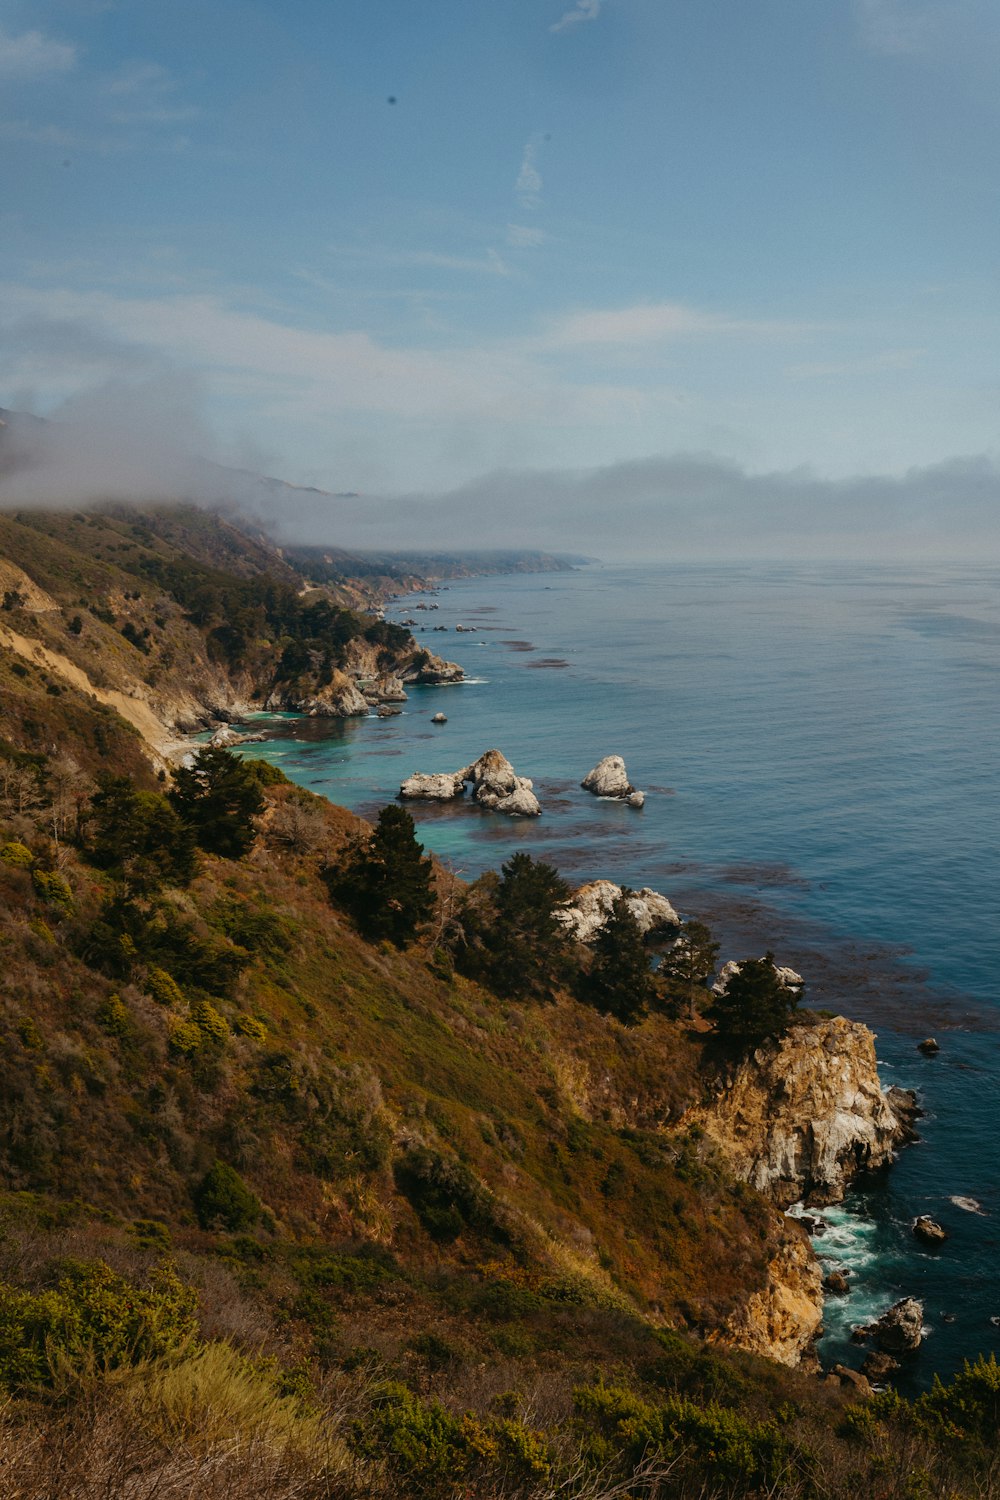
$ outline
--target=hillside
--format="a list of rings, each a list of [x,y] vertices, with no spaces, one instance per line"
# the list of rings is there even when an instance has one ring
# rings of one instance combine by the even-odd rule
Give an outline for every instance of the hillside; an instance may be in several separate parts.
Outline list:
[[[710,1033],[662,997],[626,1024],[592,1004],[595,957],[564,935],[555,948],[536,907],[504,905],[509,868],[468,890],[412,857],[424,907],[411,929],[377,925],[407,900],[393,860],[377,867],[383,896],[367,910],[357,899],[372,829],[268,769],[215,750],[171,776],[130,711],[170,726],[180,704],[195,717],[280,694],[323,694],[324,648],[331,672],[426,669],[410,638],[368,636],[380,623],[302,594],[264,544],[198,512],[0,517],[5,603],[0,619],[0,883],[0,1384],[9,1397],[0,1427],[0,1493],[11,1496],[501,1497],[987,1495],[995,1471],[995,1365],[911,1408],[890,1393],[854,1407],[855,1387],[792,1367],[815,1329],[818,1278],[806,1236],[769,1198],[740,1180],[696,1117],[730,1071]],[[399,850],[406,855],[405,813],[393,811]]]

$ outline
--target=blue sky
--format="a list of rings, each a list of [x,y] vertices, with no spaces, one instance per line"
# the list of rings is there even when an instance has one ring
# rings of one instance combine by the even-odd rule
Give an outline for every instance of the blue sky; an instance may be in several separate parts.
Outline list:
[[[500,470],[578,472],[697,453],[750,476],[807,469],[821,481],[906,472],[997,450],[1000,7],[992,0],[304,0],[252,4],[243,0],[5,0],[0,18],[0,404],[51,414],[70,402],[129,407],[144,393],[213,456],[333,490],[437,494]]]

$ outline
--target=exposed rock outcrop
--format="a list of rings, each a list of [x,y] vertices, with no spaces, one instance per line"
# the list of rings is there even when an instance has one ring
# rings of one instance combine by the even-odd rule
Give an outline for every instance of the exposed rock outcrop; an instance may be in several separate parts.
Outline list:
[[[721,995],[725,993],[732,978],[741,971],[742,966],[740,962],[733,960],[729,960],[723,966],[716,981],[712,987],[712,992],[717,995]],[[800,991],[804,986],[805,980],[796,971],[788,967],[774,965],[775,972],[780,982],[785,988],[794,992]]]
[[[785,1365],[814,1371],[819,1365],[812,1345],[820,1330],[822,1314],[821,1272],[805,1233],[792,1222],[768,1267],[764,1287],[754,1292],[728,1321],[723,1334],[724,1341],[732,1346],[762,1355]]]
[[[864,1331],[884,1353],[894,1356],[914,1352],[922,1342],[924,1329],[923,1320],[923,1304],[918,1300],[912,1297],[901,1299]]]
[[[249,733],[236,732],[230,724],[222,724],[212,735],[209,741],[209,745],[214,748],[233,748],[243,744],[264,742],[267,736],[261,732]]]
[[[644,794],[638,792],[629,779],[623,758],[615,754],[603,758],[583,779],[581,786],[597,796],[625,800],[632,806],[641,807],[644,802]]]
[[[435,684],[457,682],[464,680],[464,669],[456,663],[450,662],[433,653],[426,652],[419,654],[415,660],[402,674],[402,683],[412,683]]]
[[[622,887],[608,880],[599,880],[579,886],[569,904],[556,910],[554,916],[579,942],[592,942],[606,923],[615,902],[622,893]],[[628,897],[628,905],[643,935],[678,929],[682,920],[665,896],[649,888],[644,888]]]
[[[473,800],[492,810],[520,816],[539,816],[542,808],[533,792],[533,781],[516,774],[512,765],[499,750],[493,749],[487,751],[476,761],[459,773],[465,782],[471,782]]]
[[[399,796],[403,799],[449,801],[463,795],[466,783],[472,784],[472,799],[488,809],[516,816],[539,816],[542,808],[534,794],[532,780],[517,775],[512,765],[500,751],[494,749],[486,752],[475,762],[454,773],[414,773],[401,784]]]
[[[916,1218],[912,1225],[912,1231],[915,1237],[927,1243],[938,1244],[948,1239],[948,1235],[944,1228],[929,1215],[921,1215]]]
[[[400,788],[400,797],[407,800],[449,801],[461,796],[465,789],[463,773],[414,773],[403,782]]]
[[[783,1207],[801,1199],[813,1206],[841,1201],[851,1178],[858,1172],[891,1162],[895,1148],[908,1138],[907,1126],[878,1080],[873,1033],[864,1025],[838,1017],[792,1028],[783,1037],[767,1041],[741,1063],[712,1104],[689,1111],[686,1121],[701,1124],[727,1157],[734,1172]]]

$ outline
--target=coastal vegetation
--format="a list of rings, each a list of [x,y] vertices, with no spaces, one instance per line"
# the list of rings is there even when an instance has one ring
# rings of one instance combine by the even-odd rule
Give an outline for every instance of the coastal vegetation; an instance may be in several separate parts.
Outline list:
[[[68,662],[113,693],[120,663],[221,690],[220,672],[260,683],[334,643],[278,589],[269,605],[265,546],[205,517],[109,512],[106,516],[2,518],[13,561],[53,607],[5,609],[0,644],[0,1098],[0,1493],[12,1497],[303,1497],[515,1500],[766,1496],[836,1500],[865,1493],[898,1500],[997,1494],[997,1365],[984,1359],[912,1403],[889,1391],[873,1397],[738,1347],[748,1306],[767,1303],[776,1263],[809,1252],[802,1231],[743,1179],[693,1116],[716,1088],[719,1036],[736,1056],[808,1016],[795,1008],[770,959],[744,961],[720,997],[709,994],[718,950],[707,928],[691,922],[655,971],[624,892],[593,945],[577,940],[555,914],[572,892],[554,867],[520,852],[467,887],[425,855],[402,806],[385,807],[372,827],[256,762],[211,746],[171,773],[128,721],[53,662]],[[221,606],[201,597],[208,568],[255,582],[247,594],[246,651],[216,637]],[[361,616],[348,644],[406,653]],[[168,558],[147,596],[150,562]]]

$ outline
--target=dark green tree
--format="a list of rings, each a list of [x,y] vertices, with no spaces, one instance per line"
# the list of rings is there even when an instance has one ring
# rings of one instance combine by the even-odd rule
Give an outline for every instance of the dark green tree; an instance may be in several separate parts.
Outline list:
[[[581,998],[605,1014],[611,1015],[627,1026],[635,1025],[644,1018],[656,995],[656,986],[639,925],[628,903],[628,890],[623,888],[593,944],[593,960],[589,971],[583,977],[580,988]]]
[[[192,1195],[199,1224],[206,1229],[224,1229],[235,1232],[252,1228],[261,1215],[261,1204],[236,1171],[226,1163],[216,1160],[195,1188]]]
[[[564,929],[555,916],[555,909],[570,896],[569,887],[552,865],[532,859],[526,852],[517,852],[502,866],[499,878],[492,871],[473,884],[460,919],[464,941],[455,958],[464,971],[482,980],[501,996],[548,999],[558,985],[568,983],[573,971],[570,945]]]
[[[738,971],[729,980],[724,992],[716,997],[707,1014],[714,1021],[718,1038],[723,1044],[746,1048],[752,1047],[768,1037],[782,1034],[786,1030],[798,998],[781,983],[774,964],[773,954],[769,951],[763,958],[742,960]]]
[[[165,884],[186,885],[193,877],[195,866],[195,841],[192,831],[162,794],[137,790],[130,777],[102,773],[98,778],[98,789],[91,798],[84,842],[89,857],[100,867],[115,873],[130,894],[146,894]]]
[[[252,847],[256,834],[254,819],[263,810],[264,802],[259,780],[251,765],[225,749],[206,746],[199,751],[192,766],[179,768],[174,774],[174,784],[169,796],[170,804],[182,820],[191,830],[198,845],[207,852],[231,859],[240,859]]]
[[[694,1019],[700,1002],[705,999],[707,981],[715,971],[720,945],[714,941],[708,927],[701,922],[693,919],[684,924],[675,945],[664,954],[656,972],[662,997],[672,1014],[686,1014],[689,1019]]]
[[[431,859],[423,857],[423,846],[417,841],[412,817],[397,804],[388,804],[381,811],[372,837],[350,844],[341,860],[323,871],[330,896],[352,916],[363,935],[370,941],[387,939],[402,948],[414,940],[420,927],[428,921],[435,907]]]

